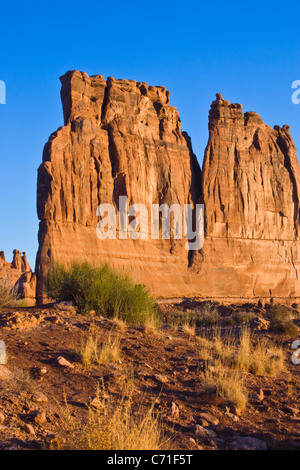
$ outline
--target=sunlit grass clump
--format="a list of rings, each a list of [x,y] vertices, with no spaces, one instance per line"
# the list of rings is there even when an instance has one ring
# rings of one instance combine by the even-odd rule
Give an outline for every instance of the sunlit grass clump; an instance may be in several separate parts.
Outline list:
[[[213,392],[224,399],[227,400],[241,410],[245,408],[248,398],[248,392],[245,383],[245,378],[248,374],[262,376],[274,377],[282,372],[286,372],[286,367],[283,350],[272,341],[266,338],[255,337],[247,328],[242,328],[239,335],[235,335],[232,330],[222,335],[220,328],[214,328],[201,333],[197,338],[199,358],[206,362],[204,378],[204,387],[209,392]]]
[[[121,350],[120,338],[111,334],[100,334],[100,331],[96,327],[91,327],[89,331],[83,334],[79,345],[74,348],[74,352],[79,362],[86,367],[94,365],[109,364],[117,363],[120,360]]]

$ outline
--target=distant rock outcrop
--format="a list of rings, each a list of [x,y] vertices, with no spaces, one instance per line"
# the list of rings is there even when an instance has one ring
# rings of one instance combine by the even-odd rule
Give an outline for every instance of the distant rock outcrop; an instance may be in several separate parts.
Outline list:
[[[136,281],[146,284],[157,297],[193,296],[237,301],[257,298],[294,300],[300,298],[299,269],[299,196],[300,173],[294,145],[287,126],[271,128],[265,125],[258,114],[251,112],[243,114],[241,105],[228,103],[219,93],[209,112],[209,140],[205,153],[202,174],[193,152],[188,134],[182,133],[177,109],[169,105],[169,92],[163,87],[154,87],[131,80],[119,80],[72,71],[61,78],[62,88],[61,92],[65,125],[52,134],[44,149],[43,162],[39,169],[37,203],[40,222],[36,271],[38,280],[37,295],[42,298],[44,275],[55,260],[69,263],[73,260],[86,260],[96,265],[108,261],[115,266],[130,272]],[[110,203],[118,210],[119,195],[127,196],[129,204],[144,204],[150,212],[150,204],[205,204],[205,240],[203,248],[196,252],[186,252],[185,239],[155,240],[99,240],[96,235],[96,227],[99,221],[96,211],[99,204]]]
[[[28,304],[35,304],[36,292],[36,276],[32,271],[26,257],[26,252],[21,253],[19,250],[14,250],[13,255],[13,259],[11,263],[7,262],[4,252],[0,250],[0,282],[1,282],[8,286],[17,293],[19,297],[26,300]]]

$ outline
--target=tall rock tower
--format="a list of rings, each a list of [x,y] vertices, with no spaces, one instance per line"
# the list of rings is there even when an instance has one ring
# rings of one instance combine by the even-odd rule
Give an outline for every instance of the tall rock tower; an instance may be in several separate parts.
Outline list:
[[[107,261],[117,268],[130,273],[136,282],[146,284],[156,297],[189,297],[212,298],[230,302],[260,299],[289,302],[300,300],[299,265],[299,206],[300,172],[294,145],[287,126],[271,128],[254,112],[243,113],[242,106],[225,101],[219,93],[209,112],[209,139],[205,152],[202,174],[193,152],[188,134],[182,133],[178,111],[169,104],[169,92],[163,87],[156,87],[131,80],[106,79],[99,75],[90,77],[82,72],[72,71],[61,77],[62,87],[61,93],[64,115],[64,126],[51,135],[44,149],[43,161],[38,173],[39,248],[36,265],[38,298],[42,298],[44,277],[54,260],[69,264],[75,260],[84,260],[96,265]],[[126,196],[129,204],[144,204],[150,214],[152,204],[190,204],[205,203],[205,239],[203,249],[193,252],[186,251],[186,239],[151,239],[149,222],[147,240],[117,239],[99,240],[96,235],[98,205],[105,203],[112,204],[118,214],[120,196]]]

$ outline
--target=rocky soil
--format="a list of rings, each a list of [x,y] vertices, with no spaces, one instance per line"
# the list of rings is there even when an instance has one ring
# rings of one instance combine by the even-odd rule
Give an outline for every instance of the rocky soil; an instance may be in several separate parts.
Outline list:
[[[89,406],[95,406],[97,384],[103,384],[113,400],[118,401],[125,382],[129,377],[134,377],[133,411],[140,414],[154,403],[155,413],[160,416],[165,435],[171,437],[171,448],[188,450],[207,449],[300,449],[299,414],[300,367],[291,363],[291,344],[297,337],[291,338],[273,333],[268,330],[253,330],[254,334],[271,338],[282,346],[285,353],[287,371],[276,378],[248,374],[246,379],[250,397],[245,411],[241,414],[224,399],[203,391],[203,372],[206,363],[199,358],[197,338],[170,324],[157,331],[148,331],[142,328],[126,327],[123,331],[111,320],[100,317],[78,315],[73,307],[65,303],[49,305],[41,308],[0,309],[0,339],[4,340],[7,350],[7,365],[0,365],[0,449],[46,449],[63,447],[64,441],[61,431],[64,418],[63,411],[67,402],[72,416],[85,421]],[[114,365],[108,364],[86,367],[76,360],[74,349],[91,325],[95,326],[103,337],[109,333],[120,337],[122,351],[118,362]],[[184,303],[164,304],[161,308],[166,318],[176,309],[184,311]]]

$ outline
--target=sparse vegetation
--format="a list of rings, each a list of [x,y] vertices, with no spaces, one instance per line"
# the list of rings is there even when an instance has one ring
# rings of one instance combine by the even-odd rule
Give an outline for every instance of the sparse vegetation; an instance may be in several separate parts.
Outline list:
[[[161,328],[161,322],[159,318],[155,315],[151,315],[146,319],[145,320],[143,325],[145,334],[157,334],[159,331],[160,326]]]
[[[189,324],[194,327],[210,326],[214,325],[218,325],[222,319],[222,317],[214,306],[208,303],[194,310],[187,310],[183,312],[179,310],[174,312],[169,315],[168,321],[176,327],[185,325]]]
[[[183,324],[182,328],[183,332],[190,336],[195,336],[196,334],[196,325],[192,324],[188,322],[187,322]]]
[[[5,279],[0,279],[0,307],[4,307],[13,308],[19,306],[21,306],[21,302],[15,290],[11,288],[11,286],[7,279],[3,278]]]
[[[282,349],[266,339],[259,340],[252,337],[248,329],[243,328],[239,336],[235,337],[234,333],[231,330],[222,336],[220,328],[214,328],[207,331],[197,338],[198,344],[199,358],[206,361],[205,380],[207,391],[213,391],[218,395],[228,400],[242,410],[246,406],[247,400],[247,393],[241,373],[248,373],[253,375],[270,376],[275,376],[281,372],[286,370],[283,353]]]
[[[119,362],[121,351],[120,340],[117,336],[113,337],[110,333],[108,336],[101,337],[99,331],[93,326],[83,337],[79,346],[80,347],[75,348],[75,353],[78,359],[86,367],[93,365],[108,364]]]
[[[266,317],[270,322],[270,326],[273,331],[287,335],[291,337],[297,335],[298,331],[299,331],[297,327],[294,323],[293,320],[296,316],[294,311],[287,307],[282,305],[269,305],[266,311]]]
[[[188,324],[194,327],[233,326],[247,323],[257,315],[250,309],[241,310],[236,312],[233,312],[229,315],[222,315],[214,305],[210,303],[205,303],[205,304],[195,308],[194,310],[190,310],[182,311],[178,310],[169,314],[168,321],[176,327],[180,326],[184,326]]]
[[[251,337],[249,330],[244,330],[241,335],[236,360],[236,366],[241,370],[243,370],[255,375],[269,376],[273,376],[285,370],[283,350],[264,338],[255,342]]]
[[[23,392],[33,393],[37,390],[37,386],[35,381],[31,377],[29,372],[25,370],[21,367],[14,367],[12,370],[12,377],[8,380],[0,380],[0,395],[7,395],[5,394],[14,395],[19,394]]]
[[[76,450],[159,450],[168,448],[168,443],[162,432],[160,423],[158,419],[154,417],[153,410],[153,406],[146,410],[144,414],[140,413],[137,415],[133,414],[132,403],[132,396],[133,390],[127,395],[125,385],[125,391],[117,403],[112,401],[107,393],[103,392],[97,391],[97,398],[99,405],[97,408],[90,406],[86,422],[80,421],[73,417],[67,405],[64,410],[64,420],[62,432],[65,440],[65,449]]]
[[[116,272],[106,264],[100,267],[93,267],[87,263],[73,263],[70,268],[66,268],[64,265],[56,263],[49,273],[46,279],[46,287],[49,297],[59,301],[71,301],[75,303],[80,313],[86,313],[92,310],[97,314],[101,314],[108,317],[117,317],[125,321],[130,325],[142,325],[151,317],[158,319],[158,315],[155,303],[149,294],[144,285],[134,284],[127,275]]]
[[[240,375],[236,370],[224,369],[224,365],[220,361],[216,366],[212,368],[208,368],[205,374],[205,378],[207,391],[213,392],[217,395],[224,398],[228,400],[235,406],[240,410],[243,411],[246,406],[248,398],[247,395],[247,391],[243,381]]]

